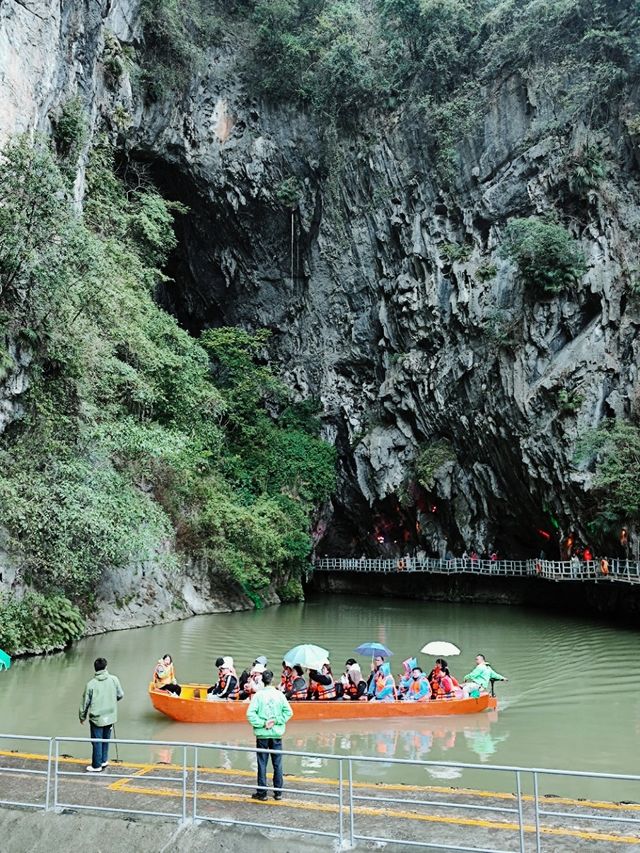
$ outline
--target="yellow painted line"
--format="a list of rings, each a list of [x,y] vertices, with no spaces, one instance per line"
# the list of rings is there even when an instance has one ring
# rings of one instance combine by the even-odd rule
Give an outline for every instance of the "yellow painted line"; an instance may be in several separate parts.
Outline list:
[[[487,790],[438,786],[407,785],[402,783],[370,783],[353,781],[353,788],[382,791],[437,793],[452,795],[515,801],[517,797],[512,793],[487,791]],[[543,804],[565,805],[594,808],[615,811],[640,811],[640,804],[630,803],[623,804],[605,801],[567,798],[550,795],[541,795],[538,800]],[[182,771],[182,765],[175,764],[132,762],[123,761],[113,765],[120,768],[142,770],[146,773],[152,770],[167,770]],[[199,766],[197,770],[201,773],[249,778],[255,777],[255,771],[236,769],[214,768]],[[334,786],[338,786],[338,780],[324,777],[301,776],[285,774],[285,778],[290,782]],[[16,752],[0,750],[0,756],[46,761],[48,755]],[[60,757],[58,761],[84,765],[87,759],[69,757],[65,758]],[[523,794],[521,799],[526,802],[533,802],[533,795]],[[193,772],[193,766],[186,769]],[[134,773],[131,778],[138,775]]]
[[[409,811],[391,809],[355,806],[353,814],[449,825],[519,832],[520,828],[517,823],[473,818],[451,817],[430,815],[418,815]],[[248,805],[258,805],[337,814],[340,807],[332,805],[286,800],[276,803],[256,801],[246,797],[228,794],[204,794],[199,794],[199,799],[220,802],[230,802]],[[574,838],[582,840],[640,845],[640,837],[549,827],[540,827],[540,834]],[[168,788],[145,788],[132,786],[129,780],[124,780],[128,783],[121,790],[134,794],[174,797],[182,796],[182,791]],[[533,825],[525,824],[523,828],[526,833],[535,833],[536,829]],[[187,796],[192,798],[192,792],[187,792]]]
[[[117,779],[107,787],[108,790],[117,791],[127,791],[127,785],[131,779],[140,778],[144,776],[149,772],[155,769],[155,765],[149,765],[145,768],[140,769],[129,777]]]
[[[47,761],[49,756],[42,754],[35,754],[0,750],[0,756],[18,758],[30,760]],[[136,769],[150,767],[159,767],[164,765],[158,765],[146,763],[118,761],[114,766],[130,769]],[[86,765],[88,759],[84,758],[64,757],[60,754],[59,759],[59,763],[66,763]],[[182,769],[181,764],[179,769]]]

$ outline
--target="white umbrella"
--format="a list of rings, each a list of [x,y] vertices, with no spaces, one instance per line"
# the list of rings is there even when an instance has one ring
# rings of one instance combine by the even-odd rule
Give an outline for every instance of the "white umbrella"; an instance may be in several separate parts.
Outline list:
[[[318,670],[329,660],[329,652],[324,648],[311,644],[302,644],[291,649],[285,654],[283,659],[291,666],[298,664],[303,667],[310,668]]]
[[[432,641],[424,646],[421,650],[421,652],[432,656],[438,655],[439,656],[455,656],[461,653],[459,648],[453,644],[445,641]]]

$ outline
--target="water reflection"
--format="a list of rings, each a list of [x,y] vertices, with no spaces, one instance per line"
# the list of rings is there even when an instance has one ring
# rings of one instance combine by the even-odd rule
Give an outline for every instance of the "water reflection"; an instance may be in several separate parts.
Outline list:
[[[290,725],[285,742],[285,749],[293,751],[305,751],[343,755],[363,754],[381,759],[373,765],[376,776],[393,765],[384,758],[394,758],[414,760],[462,760],[487,762],[495,753],[499,744],[507,738],[508,734],[493,734],[492,729],[498,721],[498,712],[493,711],[479,715],[459,718],[430,718],[423,721],[409,720],[390,721],[384,720],[324,721],[319,732],[317,724],[306,722]],[[168,723],[154,732],[154,740],[184,740],[205,745],[219,743],[241,746],[253,746],[253,739],[245,726],[233,725],[224,726]],[[294,763],[307,775],[325,775],[335,764],[326,758],[295,758]],[[222,768],[251,766],[255,763],[252,753],[234,753],[220,749],[215,752]],[[180,747],[159,747],[150,749],[151,760],[167,764],[180,759]],[[458,748],[455,759],[448,753]],[[211,755],[213,751],[208,749],[204,753]]]
[[[96,656],[106,656],[125,689],[117,730],[120,737],[253,745],[250,726],[189,726],[171,722],[151,708],[146,689],[155,662],[163,652],[173,653],[179,681],[213,680],[215,657],[231,652],[240,668],[264,653],[277,670],[284,650],[301,641],[328,646],[337,672],[359,643],[372,640],[382,641],[394,651],[393,670],[431,639],[447,638],[464,651],[452,664],[458,677],[469,670],[477,651],[485,653],[495,668],[511,679],[498,687],[499,712],[455,719],[308,723],[295,721],[288,727],[286,745],[292,749],[375,756],[385,765],[377,770],[379,781],[407,782],[408,769],[390,766],[390,757],[487,764],[491,763],[637,772],[637,756],[632,746],[640,733],[640,659],[637,632],[596,620],[513,607],[450,604],[328,595],[300,605],[288,605],[256,612],[201,616],[182,622],[88,638],[64,654],[22,661],[0,676],[0,729],[26,734],[83,736],[86,732],[77,722],[78,703]],[[607,712],[599,714],[594,707],[593,683],[581,676],[586,672],[609,672],[617,687],[607,695]],[[250,768],[253,758],[211,753],[206,762]],[[313,759],[304,767],[289,766],[306,774],[327,775],[329,768]],[[122,753],[132,760],[147,759],[148,748],[122,748]],[[171,761],[178,755],[171,749],[158,754],[158,760]],[[442,767],[429,770],[432,778],[444,778]],[[420,664],[429,669],[433,661],[419,654]]]

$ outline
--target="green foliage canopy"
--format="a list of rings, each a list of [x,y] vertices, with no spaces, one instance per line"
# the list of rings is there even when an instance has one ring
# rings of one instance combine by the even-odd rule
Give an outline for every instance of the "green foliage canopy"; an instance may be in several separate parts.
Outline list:
[[[106,143],[95,147],[87,173],[87,194],[83,218],[74,212],[63,177],[46,143],[22,138],[5,148],[0,165],[0,300],[6,340],[20,341],[31,351],[30,387],[24,399],[25,416],[0,438],[0,512],[25,579],[48,600],[66,600],[85,613],[90,613],[102,574],[139,561],[163,562],[170,572],[183,553],[204,559],[212,571],[223,572],[256,600],[272,581],[290,596],[296,591],[310,551],[309,516],[315,506],[328,497],[334,485],[335,452],[320,440],[310,403],[294,403],[268,366],[265,331],[252,335],[240,329],[213,329],[196,342],[151,298],[169,252],[176,245],[171,222],[176,210],[149,185],[130,192],[115,175],[112,152]],[[10,600],[0,610],[0,624],[14,639],[9,649],[46,642],[24,618],[25,608]],[[178,550],[172,555],[165,545],[174,538]]]
[[[550,294],[557,293],[577,283],[586,271],[584,255],[576,242],[562,225],[533,217],[511,219],[506,228],[501,253],[515,263],[520,277],[526,287],[538,294]]]

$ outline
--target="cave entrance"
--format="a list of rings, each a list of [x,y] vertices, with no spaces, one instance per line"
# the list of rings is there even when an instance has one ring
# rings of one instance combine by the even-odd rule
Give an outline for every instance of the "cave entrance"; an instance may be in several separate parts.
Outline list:
[[[489,532],[466,542],[456,524],[454,507],[419,488],[410,503],[401,503],[397,496],[390,496],[369,506],[362,498],[343,503],[335,503],[332,519],[317,548],[317,556],[342,557],[396,558],[402,556],[426,556],[435,558],[460,557],[465,552],[475,551],[482,557],[488,558],[495,551],[501,559],[535,559],[543,554],[546,559],[560,560],[560,539],[558,523],[550,513],[541,510],[516,516],[510,515],[508,506],[496,506],[495,520],[485,525]]]

